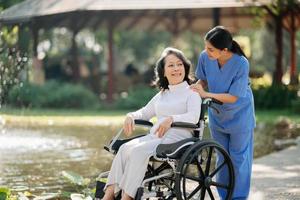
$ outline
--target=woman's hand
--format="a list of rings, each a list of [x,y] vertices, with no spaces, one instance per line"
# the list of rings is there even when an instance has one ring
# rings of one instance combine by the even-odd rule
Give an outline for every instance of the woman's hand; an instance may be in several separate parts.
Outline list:
[[[126,116],[123,126],[124,132],[127,137],[131,135],[134,129],[134,119],[132,117],[128,116]]]
[[[171,117],[166,118],[161,124],[160,122],[160,124],[156,131],[156,135],[160,138],[164,136],[164,135],[168,130],[170,128],[173,121],[173,118]]]
[[[206,92],[203,88],[203,86],[199,83],[194,83],[196,84],[192,84],[190,87],[193,91],[197,92],[200,96],[200,97],[204,98],[208,97],[208,92]]]

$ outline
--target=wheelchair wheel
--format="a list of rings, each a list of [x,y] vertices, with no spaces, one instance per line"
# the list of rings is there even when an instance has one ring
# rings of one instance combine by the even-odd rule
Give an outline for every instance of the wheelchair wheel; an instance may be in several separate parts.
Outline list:
[[[178,200],[197,199],[203,200],[206,199],[219,199],[218,193],[221,193],[223,197],[227,200],[231,199],[234,187],[234,170],[232,162],[229,155],[223,147],[217,143],[213,141],[209,140],[204,140],[198,142],[190,147],[183,155],[180,160],[177,168],[177,172],[175,180],[175,186],[176,196]],[[228,177],[216,177],[221,170],[227,171]],[[217,154],[219,159],[217,162]]]

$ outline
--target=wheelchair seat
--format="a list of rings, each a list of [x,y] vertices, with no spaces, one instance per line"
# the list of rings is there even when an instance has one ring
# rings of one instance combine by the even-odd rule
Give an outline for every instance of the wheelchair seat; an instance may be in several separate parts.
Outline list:
[[[174,143],[168,144],[159,144],[157,148],[156,149],[156,157],[159,158],[166,158],[175,159],[179,159],[188,147],[192,145],[200,139],[193,137],[192,138],[188,138]]]

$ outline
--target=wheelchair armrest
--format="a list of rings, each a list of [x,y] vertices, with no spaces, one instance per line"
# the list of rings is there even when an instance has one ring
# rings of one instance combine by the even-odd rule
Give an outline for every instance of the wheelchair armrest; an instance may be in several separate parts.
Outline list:
[[[143,133],[142,135],[134,136],[130,138],[124,139],[119,139],[114,142],[114,144],[112,144],[111,148],[113,151],[113,153],[117,153],[117,152],[122,145],[130,141],[131,140],[141,137],[145,136]],[[104,146],[104,149],[110,152],[109,148],[108,146]]]
[[[125,139],[122,140],[120,139],[119,138],[123,131],[123,128],[120,129],[120,130],[110,143],[109,145],[106,145],[105,144],[104,149],[112,153],[115,153],[123,143],[127,142],[133,138]],[[137,119],[138,120],[134,120],[135,124],[137,125],[148,126],[152,127],[153,125],[153,123],[149,122],[149,121]],[[138,136],[136,137],[139,137],[144,136],[142,135]]]
[[[171,127],[176,128],[189,128],[194,129],[198,128],[198,125],[196,124],[184,122],[175,122],[171,124]]]
[[[136,125],[150,126],[151,128],[153,125],[153,123],[148,121],[139,119],[135,119],[134,121]]]

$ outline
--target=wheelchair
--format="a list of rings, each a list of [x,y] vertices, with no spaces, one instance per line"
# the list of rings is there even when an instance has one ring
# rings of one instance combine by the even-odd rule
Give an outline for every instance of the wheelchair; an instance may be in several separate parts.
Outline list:
[[[215,99],[208,98],[203,100],[201,107],[201,112],[199,122],[194,124],[179,122],[172,123],[171,127],[191,129],[194,137],[182,140],[178,142],[170,144],[159,144],[156,150],[156,155],[150,158],[145,176],[142,183],[136,192],[135,200],[148,199],[170,200],[175,199],[181,200],[196,199],[204,200],[205,199],[219,199],[217,189],[226,195],[226,200],[230,200],[233,193],[235,180],[233,164],[229,155],[223,147],[215,141],[210,139],[202,139],[206,120],[205,114],[209,106],[219,112],[213,104],[223,104]],[[108,146],[103,147],[108,151],[115,155],[121,145],[133,139],[142,136],[138,136],[127,139],[119,139],[123,129],[121,129]],[[109,171],[100,174],[97,179],[96,191],[95,196],[95,200],[101,199],[104,194],[103,189],[106,183],[102,181],[109,175]],[[227,170],[228,176],[226,182],[218,182],[215,177],[220,170]],[[150,127],[154,125],[151,122],[142,120],[135,120],[135,124]],[[121,191],[114,199],[121,199]],[[217,166],[217,153],[219,161]]]

